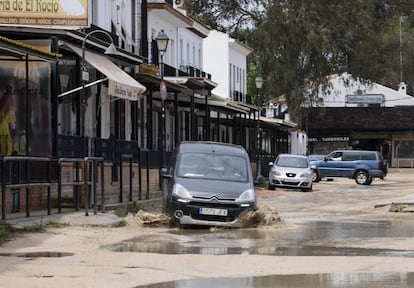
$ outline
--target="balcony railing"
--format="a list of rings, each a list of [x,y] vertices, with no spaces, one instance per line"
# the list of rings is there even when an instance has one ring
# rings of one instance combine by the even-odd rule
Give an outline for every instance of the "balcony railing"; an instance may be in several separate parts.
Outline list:
[[[132,155],[133,161],[138,161],[139,157],[139,152],[138,143],[133,141],[126,141],[111,139],[90,138],[86,137],[85,141],[79,136],[58,135],[58,158],[84,158],[83,151],[89,151],[89,156],[97,157],[101,157],[105,160],[112,161],[119,161],[124,154]],[[82,143],[86,144],[85,150],[82,149]]]
[[[176,68],[167,64],[164,64],[164,75],[168,77],[186,77],[205,78],[211,80],[211,74],[205,72],[195,67],[188,65],[181,65],[179,70]]]
[[[128,141],[113,139],[87,138],[85,142],[88,147],[86,151],[92,151],[89,156],[96,157],[101,157],[106,161],[118,162],[125,155],[131,155],[134,162],[140,161],[144,168],[148,167],[151,168],[158,168],[160,164],[160,151],[155,150],[151,151],[146,150],[142,150],[138,147],[138,143],[133,141]],[[58,158],[83,158],[84,156],[82,150],[82,137],[77,136],[58,135]],[[167,163],[171,155],[171,153],[167,153]]]

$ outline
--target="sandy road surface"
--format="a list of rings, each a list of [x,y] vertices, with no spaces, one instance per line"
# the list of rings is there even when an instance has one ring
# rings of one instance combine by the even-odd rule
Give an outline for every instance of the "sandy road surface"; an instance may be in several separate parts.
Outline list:
[[[0,287],[134,287],[145,284],[184,279],[218,277],[239,277],[281,274],[304,274],[342,272],[414,272],[414,258],[407,257],[333,256],[277,256],[255,255],[172,255],[128,252],[116,253],[100,248],[103,246],[146,234],[151,241],[158,241],[161,246],[164,238],[172,236],[166,232],[171,228],[145,228],[136,224],[135,219],[131,218],[128,226],[115,228],[101,227],[83,227],[69,226],[64,228],[48,229],[45,233],[25,235],[8,243],[0,248],[0,253],[50,252],[73,253],[70,257],[39,257],[33,258],[0,256]],[[315,184],[313,192],[309,193],[282,190],[270,191],[259,191],[259,205],[266,205],[275,208],[285,220],[286,225],[277,227],[264,227],[256,229],[290,229],[290,225],[300,225],[310,219],[317,219],[367,221],[381,219],[404,222],[413,220],[414,214],[388,212],[389,206],[373,208],[377,204],[411,200],[414,193],[414,174],[406,174],[395,171],[387,177],[386,181],[376,181],[370,186],[359,186],[346,179]],[[414,239],[407,237],[388,237],[365,241],[355,238],[345,240],[337,239],[328,243],[320,243],[320,245],[340,245],[350,247],[373,247],[387,249],[391,247],[403,250],[414,250]]]

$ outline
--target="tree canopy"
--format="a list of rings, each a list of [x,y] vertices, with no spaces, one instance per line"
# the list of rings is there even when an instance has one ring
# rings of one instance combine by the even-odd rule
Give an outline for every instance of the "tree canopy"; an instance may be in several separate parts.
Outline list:
[[[298,120],[305,91],[311,87],[316,87],[320,84],[326,84],[327,76],[343,72],[391,87],[395,89],[401,81],[413,86],[414,66],[414,33],[414,0],[386,0],[382,1],[370,0],[329,0],[325,1],[313,0],[230,0],[226,1],[216,0],[200,0],[196,1],[187,1],[188,12],[215,29],[227,32],[232,36],[244,42],[255,50],[249,57],[249,67],[254,67],[255,71],[249,71],[249,77],[256,77],[259,72],[266,82],[264,94],[265,99],[274,99],[281,95],[285,95],[289,105],[290,113],[294,120]],[[251,95],[256,95],[251,84],[248,88]],[[330,91],[327,85],[324,90]],[[249,83],[253,83],[251,78]]]

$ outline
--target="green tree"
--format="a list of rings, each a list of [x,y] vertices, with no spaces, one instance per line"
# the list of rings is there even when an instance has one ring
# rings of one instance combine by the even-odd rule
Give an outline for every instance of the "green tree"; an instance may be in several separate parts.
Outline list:
[[[329,75],[345,72],[361,78],[395,88],[401,80],[408,83],[414,77],[413,48],[414,0],[386,0],[382,1],[370,0],[329,0],[325,1],[313,0],[300,0],[238,1],[203,0],[199,1],[191,1],[191,13],[214,28],[227,31],[236,39],[239,35],[255,52],[249,58],[249,67],[254,67],[254,72],[250,71],[248,83],[253,83],[254,77],[260,74],[266,81],[264,97],[270,100],[284,94],[289,104],[289,109],[292,119],[300,124],[301,106],[306,91],[313,87],[317,87],[321,84],[325,93],[329,93],[331,87],[326,85]],[[314,89],[314,94],[310,95],[312,102],[318,91]],[[400,55],[404,56],[400,62]],[[400,30],[402,36],[400,41]]]
[[[188,13],[212,28],[222,32],[227,32],[233,35],[239,31],[246,29],[249,30],[255,27],[257,22],[260,22],[262,17],[265,15],[266,8],[272,0],[225,0],[227,1],[219,0],[185,0],[185,7]]]

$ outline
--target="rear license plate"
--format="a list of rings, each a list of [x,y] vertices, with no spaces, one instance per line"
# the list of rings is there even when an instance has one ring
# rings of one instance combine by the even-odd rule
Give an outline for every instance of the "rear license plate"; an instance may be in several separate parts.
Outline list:
[[[228,211],[226,209],[208,208],[199,208],[199,213],[203,215],[209,215],[222,216],[226,216],[228,215]]]

